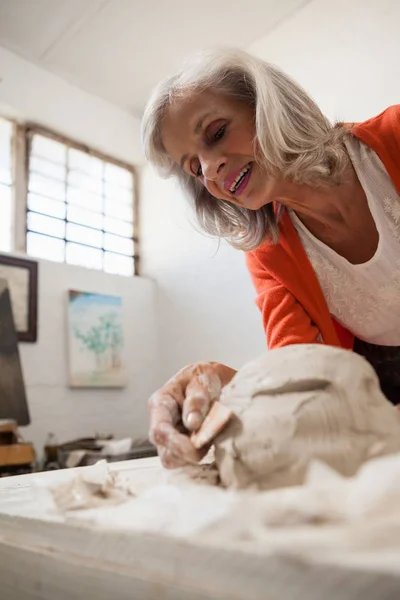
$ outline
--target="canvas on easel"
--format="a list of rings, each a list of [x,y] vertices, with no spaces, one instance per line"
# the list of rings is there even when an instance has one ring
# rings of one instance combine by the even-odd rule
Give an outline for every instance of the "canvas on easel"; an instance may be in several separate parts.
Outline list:
[[[25,426],[30,424],[30,417],[27,402],[25,388],[18,347],[17,333],[15,328],[8,285],[6,280],[0,278],[0,419],[10,419],[15,420],[18,426]]]

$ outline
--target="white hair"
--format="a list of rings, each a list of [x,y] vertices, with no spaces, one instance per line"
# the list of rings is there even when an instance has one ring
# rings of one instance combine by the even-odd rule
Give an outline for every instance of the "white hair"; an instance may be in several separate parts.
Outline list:
[[[240,50],[219,49],[204,51],[191,57],[180,72],[161,83],[154,91],[146,107],[142,122],[142,136],[145,155],[163,177],[176,175],[194,203],[198,220],[202,228],[213,235],[225,238],[232,245],[243,250],[255,249],[268,236],[275,242],[278,238],[278,228],[277,219],[272,205],[268,204],[257,210],[250,210],[213,197],[197,179],[187,173],[170,158],[163,145],[160,132],[161,124],[167,109],[177,97],[189,97],[208,89],[243,101],[254,108],[257,159],[267,176],[277,176],[294,182],[315,185],[339,185],[342,181],[349,161],[343,142],[345,127],[332,126],[311,97],[293,80],[274,66]]]

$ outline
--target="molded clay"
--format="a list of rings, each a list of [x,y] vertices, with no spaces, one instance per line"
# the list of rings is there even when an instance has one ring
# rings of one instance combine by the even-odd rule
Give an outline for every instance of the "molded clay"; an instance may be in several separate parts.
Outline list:
[[[269,489],[302,484],[312,459],[319,459],[346,477],[354,475],[362,464],[370,458],[400,451],[400,413],[382,394],[376,374],[367,361],[353,352],[318,344],[307,345],[293,345],[271,351],[244,366],[224,389],[220,401],[231,409],[234,414],[227,426],[215,439],[215,457],[221,481],[224,487]]]

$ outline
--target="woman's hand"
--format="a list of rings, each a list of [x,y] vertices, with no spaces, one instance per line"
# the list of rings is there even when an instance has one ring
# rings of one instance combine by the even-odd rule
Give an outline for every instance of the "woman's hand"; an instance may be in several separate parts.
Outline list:
[[[205,362],[188,366],[181,370],[161,388],[153,394],[149,401],[150,419],[150,440],[157,448],[158,453],[165,468],[174,468],[190,464],[197,463],[205,454],[195,449],[189,438],[190,433],[199,429],[213,401],[218,399],[222,389],[235,375],[236,371],[222,364],[211,362]]]

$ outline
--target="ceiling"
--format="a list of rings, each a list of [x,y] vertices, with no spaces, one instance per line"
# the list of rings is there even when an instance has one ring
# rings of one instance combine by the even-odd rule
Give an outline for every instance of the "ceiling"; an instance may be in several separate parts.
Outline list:
[[[266,34],[297,9],[305,4],[306,0],[51,0],[0,0],[0,45],[87,91],[105,99],[139,117],[150,91],[157,82],[174,71],[188,53],[207,46],[226,45],[245,47]]]

